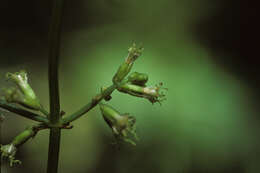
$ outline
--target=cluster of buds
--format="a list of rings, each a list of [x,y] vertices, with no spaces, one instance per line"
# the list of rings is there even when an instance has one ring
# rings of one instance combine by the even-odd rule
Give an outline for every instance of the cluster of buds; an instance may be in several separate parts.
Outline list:
[[[143,52],[143,48],[141,47],[137,48],[135,43],[128,50],[128,56],[118,69],[112,80],[116,88],[119,92],[126,93],[130,95],[147,99],[152,103],[157,102],[161,104],[161,100],[165,100],[165,95],[162,91],[162,89],[168,90],[162,87],[162,82],[158,85],[152,86],[145,86],[148,81],[148,75],[144,73],[134,72],[129,74],[132,68],[134,63]],[[121,114],[109,105],[104,104],[100,103],[100,109],[102,113],[104,119],[108,125],[111,129],[116,138],[130,143],[136,146],[135,140],[137,140],[136,129],[136,125],[135,127],[136,119],[132,116],[127,115],[129,114]],[[107,101],[111,99],[111,95],[104,98]],[[107,88],[104,88],[100,91],[103,91]]]
[[[121,92],[129,94],[133,96],[144,98],[148,99],[151,103],[155,103],[156,102],[161,103],[161,101],[165,100],[165,95],[162,91],[162,89],[168,90],[167,89],[162,87],[162,82],[158,85],[154,86],[145,86],[148,81],[148,75],[143,73],[135,72],[134,72],[129,75],[128,75],[130,71],[132,68],[134,61],[140,56],[141,56],[143,49],[142,47],[138,48],[137,49],[136,44],[132,44],[134,45],[128,49],[128,55],[124,63],[120,66],[115,75],[113,78],[113,83],[117,85],[117,90]]]
[[[4,96],[6,101],[10,103],[16,103],[21,105],[27,108],[35,110],[39,110],[41,107],[41,105],[33,90],[29,84],[28,81],[27,73],[23,70],[19,71],[21,72],[11,73],[7,73],[6,77],[8,80],[12,80],[16,85],[16,87],[11,87],[7,89],[5,89],[5,94]]]

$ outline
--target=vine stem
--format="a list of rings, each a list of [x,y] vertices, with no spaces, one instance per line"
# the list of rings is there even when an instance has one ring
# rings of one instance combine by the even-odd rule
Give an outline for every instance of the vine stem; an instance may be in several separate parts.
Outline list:
[[[57,124],[60,120],[61,116],[60,115],[60,105],[58,77],[59,62],[60,46],[61,26],[63,6],[63,0],[53,0],[52,18],[51,21],[49,37],[49,62],[48,73],[49,87],[50,109],[50,114],[49,119],[51,124]],[[61,131],[59,127],[50,127],[49,145],[48,160],[47,173],[57,173],[58,169],[60,142]]]

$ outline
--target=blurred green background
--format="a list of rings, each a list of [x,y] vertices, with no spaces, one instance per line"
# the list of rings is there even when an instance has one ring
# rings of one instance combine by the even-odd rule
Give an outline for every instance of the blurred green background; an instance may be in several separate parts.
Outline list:
[[[103,0],[82,0],[72,1],[66,0],[63,25],[61,54],[60,83],[62,109],[68,114],[74,112],[88,102],[100,90],[100,86],[110,86],[112,77],[127,54],[127,49],[133,42],[142,43],[145,48],[144,54],[135,63],[133,71],[148,73],[150,86],[162,82],[168,90],[167,100],[162,103],[153,105],[146,100],[114,92],[110,104],[121,112],[127,112],[137,117],[137,132],[140,138],[136,147],[126,145],[115,146],[111,131],[103,120],[98,108],[73,123],[74,129],[62,131],[59,172],[96,173],[102,172],[113,173],[141,173],[145,172],[158,173],[258,173],[260,168],[259,163],[259,123],[259,63],[256,59],[257,47],[254,43],[258,31],[256,27],[259,11],[255,4],[246,1],[218,0],[177,0],[143,1]],[[11,85],[4,80],[5,73],[27,69],[31,84],[44,105],[48,107],[47,61],[48,49],[48,31],[51,7],[51,0],[34,0],[20,1],[1,0],[0,9],[0,88]],[[46,172],[48,145],[48,131],[41,131],[36,137],[22,146],[17,154],[17,158],[23,161],[23,164],[15,168],[9,168],[5,162],[2,166],[2,173],[33,172]],[[32,122],[11,113],[4,113],[6,118],[1,127],[2,133],[1,143],[5,144]]]

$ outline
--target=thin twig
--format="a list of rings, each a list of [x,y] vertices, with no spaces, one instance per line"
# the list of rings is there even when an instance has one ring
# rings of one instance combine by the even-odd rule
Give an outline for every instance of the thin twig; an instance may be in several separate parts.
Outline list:
[[[12,144],[13,144],[17,147],[21,146],[22,145],[30,139],[35,137],[37,133],[41,130],[48,129],[48,126],[44,125],[46,124],[39,123],[41,124],[37,124],[30,127],[28,127],[14,138],[12,142]]]
[[[17,113],[16,114],[35,121],[46,123],[50,122],[49,121],[48,119],[42,116],[26,110],[18,107],[3,100],[0,100],[0,107],[13,113]]]

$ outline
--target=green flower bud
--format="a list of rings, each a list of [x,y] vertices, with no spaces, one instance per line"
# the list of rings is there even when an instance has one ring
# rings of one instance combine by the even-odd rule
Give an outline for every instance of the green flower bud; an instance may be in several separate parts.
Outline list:
[[[133,136],[134,139],[138,139],[135,131],[136,129],[135,124],[136,120],[135,117],[131,116],[130,116],[127,114],[121,114],[115,110],[115,109],[108,105],[100,103],[100,109],[102,113],[104,119],[111,129],[116,138],[121,139],[132,144],[132,145],[136,145],[136,143],[132,140],[131,140],[129,136]]]
[[[151,103],[155,103],[156,102],[161,103],[161,101],[165,100],[165,94],[160,90],[163,89],[167,90],[166,88],[162,88],[162,83],[158,84],[160,85],[144,87],[138,85],[134,85],[132,84],[126,83],[117,88],[118,90],[118,91],[129,94],[134,96],[148,99]]]
[[[132,72],[134,73],[131,73],[128,77],[128,82],[131,82],[129,83],[137,85],[141,86],[145,86],[146,82],[147,84],[148,79],[148,75],[144,73]]]
[[[141,56],[142,52],[143,52],[143,48],[141,47],[137,48],[135,43],[133,43],[132,48],[131,46],[128,50],[128,54],[127,58],[126,58],[124,63],[120,66],[113,78],[113,83],[115,83],[116,84],[121,82],[127,75],[130,71],[132,67],[135,60],[140,56]]]
[[[19,160],[15,160],[15,155],[17,151],[17,149],[14,144],[10,143],[12,144],[2,145],[0,146],[1,158],[1,159],[5,158],[5,157],[9,159],[10,163],[11,168],[14,164],[21,164],[21,161]]]
[[[13,103],[17,103],[25,107],[36,110],[39,110],[41,107],[40,103],[33,90],[29,84],[28,81],[27,73],[26,72],[22,70],[22,71],[14,73],[7,73],[6,77],[11,80],[16,84],[18,88],[10,88],[5,91],[5,98],[7,102]]]
[[[21,90],[25,93],[27,92],[27,90],[29,83],[28,85],[28,80],[27,73],[23,70],[19,71],[21,72],[12,73],[8,73],[6,74],[6,78],[9,79],[13,80]]]

